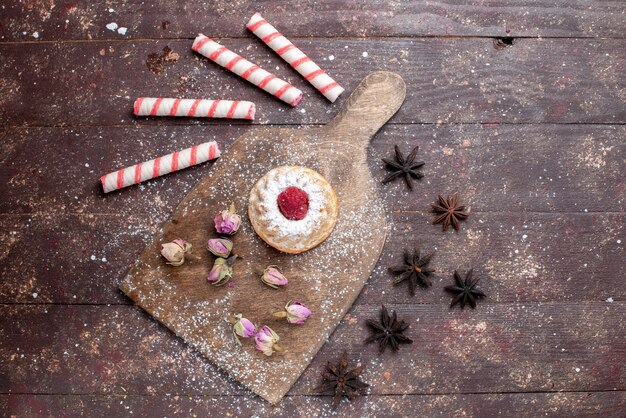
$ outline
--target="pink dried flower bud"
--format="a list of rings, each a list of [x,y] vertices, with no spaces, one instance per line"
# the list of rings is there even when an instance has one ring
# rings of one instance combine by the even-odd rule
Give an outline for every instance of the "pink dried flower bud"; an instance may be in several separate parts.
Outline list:
[[[189,243],[181,239],[177,239],[167,243],[162,244],[161,254],[168,262],[166,263],[174,266],[178,266],[182,265],[185,261],[185,254],[191,253],[192,249],[192,245]]]
[[[229,210],[224,210],[220,212],[215,216],[214,221],[216,231],[221,234],[234,235],[238,230],[241,224],[241,217],[238,215],[236,213],[234,204],[231,203]]]
[[[233,270],[232,269],[232,265],[237,256],[233,255],[227,259],[221,258],[217,258],[214,263],[213,267],[209,273],[207,280],[216,286],[220,286],[225,284],[229,282],[232,277]]]
[[[236,321],[233,326],[233,332],[235,336],[235,340],[241,345],[240,341],[239,341],[238,337],[247,338],[255,336],[256,327],[251,321],[246,318],[242,318],[242,314],[235,314]]]
[[[255,336],[255,348],[263,352],[267,356],[271,356],[274,352],[278,351],[282,351],[282,348],[276,344],[280,341],[280,337],[268,326],[263,326]]]
[[[270,265],[265,269],[263,274],[261,278],[262,282],[271,287],[275,289],[279,286],[284,286],[288,284],[288,280],[282,273],[277,266]]]
[[[274,313],[274,316],[280,318],[287,318],[288,323],[297,324],[303,324],[310,315],[313,312],[302,303],[297,301],[291,302],[291,301],[287,303],[284,311]]]
[[[207,249],[214,255],[218,257],[227,258],[230,254],[233,248],[233,244],[231,240],[224,238],[212,238],[208,240]]]
[[[312,314],[312,311],[302,303],[297,301],[288,303],[285,308],[287,312],[287,319],[289,323],[300,324],[304,324],[305,320]]]

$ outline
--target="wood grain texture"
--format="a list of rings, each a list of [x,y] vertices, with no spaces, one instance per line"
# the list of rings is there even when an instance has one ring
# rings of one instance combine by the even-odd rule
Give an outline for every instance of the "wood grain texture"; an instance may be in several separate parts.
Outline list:
[[[459,191],[475,212],[617,212],[623,210],[626,186],[621,170],[626,154],[626,126],[618,125],[447,125],[386,125],[374,138],[368,151],[367,162],[371,173],[378,182],[387,174],[380,159],[393,156],[393,145],[397,144],[407,153],[415,144],[420,146],[418,159],[426,161],[423,171],[425,176],[411,193],[401,181],[377,186],[389,211],[426,211],[439,193]],[[218,125],[212,126],[160,126],[89,128],[17,128],[0,131],[0,195],[0,213],[69,214],[109,214],[126,213],[141,214],[154,225],[161,223],[205,173],[212,170],[212,163],[174,173],[109,196],[103,195],[97,181],[102,174],[208,140],[217,140],[222,149],[228,149],[236,138],[247,132],[254,135],[258,127]],[[71,169],[65,164],[71,159]]]
[[[383,206],[366,163],[367,148],[373,135],[398,111],[405,98],[405,83],[399,75],[387,72],[376,72],[367,76],[351,95],[341,113],[326,127],[307,129],[267,129],[241,136],[217,162],[214,167],[183,200],[140,258],[120,287],[136,303],[244,385],[273,404],[278,403],[303,371],[358,296],[379,256],[385,241],[386,222]],[[234,240],[235,252],[244,258],[234,266],[235,276],[241,278],[234,286],[212,287],[205,279],[210,269],[208,260],[181,268],[166,267],[158,253],[162,243],[183,236],[192,243],[205,242],[213,235],[212,216],[233,202],[242,214],[246,212],[250,192],[257,181],[270,170],[281,165],[300,165],[316,170],[330,182],[339,199],[339,217],[331,236],[316,248],[296,256],[279,252],[263,243],[253,230],[246,216]],[[287,352],[267,358],[248,343],[239,348],[232,338],[232,328],[225,318],[236,313],[241,313],[260,327],[268,323],[282,337],[281,345]],[[314,313],[304,326],[293,326],[272,318],[271,313],[290,301],[298,300],[309,306]],[[290,279],[290,285],[278,291],[269,289],[257,279],[267,265],[278,265]],[[326,269],[330,260],[338,268],[330,281]]]
[[[407,83],[408,94],[406,103],[390,123],[626,123],[626,80],[623,76],[626,60],[626,40],[522,39],[509,48],[497,50],[490,39],[461,38],[437,39],[339,39],[303,39],[298,46],[321,66],[349,92],[371,71],[386,70],[399,73]],[[0,53],[6,65],[0,66],[2,100],[0,108],[0,118],[9,122],[6,126],[69,126],[169,124],[189,124],[214,125],[225,121],[205,120],[158,120],[132,117],[132,103],[136,97],[194,97],[249,100],[257,104],[256,124],[325,124],[343,106],[348,95],[344,94],[332,105],[266,46],[240,39],[224,41],[224,45],[295,85],[305,93],[303,101],[294,109],[204,58],[192,53],[189,40],[160,41],[23,44],[0,44]],[[147,60],[150,54],[161,54],[166,46],[181,56],[178,60],[164,62],[157,68]]]
[[[79,395],[67,396],[28,394],[22,395],[0,395],[0,413],[6,415],[46,417],[52,414],[103,417],[128,415],[147,416],[157,410],[165,416],[244,416],[289,417],[373,416],[385,418],[414,417],[417,410],[421,416],[478,418],[497,416],[507,416],[514,410],[517,416],[532,417],[591,417],[622,418],[622,412],[626,407],[626,391],[611,392],[582,392],[548,393],[440,395],[390,395],[380,396],[372,395],[354,400],[350,403],[345,402],[333,411],[329,397],[297,396],[287,396],[279,407],[269,406],[259,398],[240,397],[172,396],[94,395]]]
[[[622,284],[626,272],[623,260],[626,238],[623,213],[487,213],[473,212],[459,233],[443,232],[440,226],[431,225],[432,215],[424,213],[397,213],[390,216],[390,235],[377,264],[356,303],[449,303],[450,297],[440,289],[452,281],[452,270],[473,268],[486,288],[490,301],[502,303],[559,301],[563,302],[616,300],[626,302],[626,289]],[[0,303],[131,304],[116,288],[166,216],[86,215],[65,216],[27,215],[0,215],[0,237],[4,245],[0,254]],[[437,250],[432,265],[437,271],[433,278],[437,288],[418,291],[414,298],[409,295],[406,286],[393,286],[386,268],[398,262],[404,250],[419,244],[426,250]],[[202,249],[204,241],[193,242]]]
[[[290,391],[289,395],[311,395],[321,379],[320,372],[328,361],[334,361],[345,350],[354,363],[365,365],[364,381],[370,383],[369,393],[373,395],[490,393],[495,392],[626,391],[626,306],[625,302],[565,303],[491,303],[484,301],[476,311],[451,309],[446,305],[421,304],[387,305],[411,325],[406,334],[415,341],[396,354],[389,351],[379,357],[376,344],[365,345],[363,341],[369,333],[364,321],[378,314],[380,305],[362,305],[353,307]],[[0,331],[7,337],[0,340],[0,393],[74,394],[216,396],[243,395],[248,398],[254,395],[222,373],[201,355],[136,307],[126,306],[12,306],[2,305]]]
[[[2,12],[0,40],[17,41],[33,41],[35,30],[39,40],[79,40],[104,39],[119,40],[149,38],[193,37],[198,31],[213,37],[235,37],[248,36],[244,24],[255,12],[260,12],[284,33],[290,36],[504,36],[508,27],[512,36],[561,36],[584,37],[621,36],[626,23],[623,6],[619,0],[595,2],[587,0],[553,0],[548,3],[534,0],[524,0],[511,3],[504,0],[469,2],[460,0],[383,2],[373,0],[347,1],[328,0],[312,2],[301,0],[265,2],[238,1],[235,6],[227,0],[219,0],[208,3],[197,0],[180,3],[162,0],[147,3],[139,0],[125,1],[108,1],[105,6],[96,2],[63,2],[59,4],[51,1],[8,2]],[[111,21],[128,28],[128,33],[122,35],[105,28]]]
[[[622,0],[411,1],[393,2],[344,0],[251,2],[246,0],[203,2],[108,0],[106,4],[89,1],[28,0],[0,5],[0,304],[0,377],[0,416],[121,416],[125,415],[210,416],[460,416],[478,418],[497,416],[622,417],[626,406],[624,294],[624,144],[626,116],[624,5]],[[412,194],[399,182],[378,189],[385,203],[392,239],[388,240],[376,268],[351,310],[280,405],[274,408],[223,374],[195,351],[131,303],[117,288],[138,255],[181,200],[213,165],[208,163],[104,198],[96,182],[101,173],[211,138],[227,149],[237,137],[262,125],[315,125],[330,122],[360,78],[377,68],[397,72],[407,81],[409,94],[405,106],[373,140],[366,162],[376,181],[386,174],[379,159],[390,154],[394,142],[407,149],[419,143],[426,176]],[[260,107],[255,125],[238,122],[132,118],[130,105],[137,95],[249,98]],[[188,51],[192,39],[200,30],[305,90],[303,104],[294,110]],[[255,10],[262,13],[348,90],[336,105],[329,104],[243,27]],[[330,397],[312,396],[308,389],[319,383],[319,370],[346,350],[354,362],[365,364],[370,394],[332,410]],[[363,321],[376,313],[381,303],[390,304],[412,323],[410,332],[416,343],[395,355],[376,356],[375,346],[364,346]],[[437,249],[435,286],[410,298],[405,287],[393,287],[385,268],[413,243]],[[443,290],[453,269],[474,267],[489,296],[476,311],[448,311],[449,296]],[[435,194],[461,191],[473,212],[459,234],[440,232],[425,211]],[[505,36],[507,26],[514,41],[512,46],[496,49],[493,37]],[[129,28],[125,36],[104,28],[110,21]],[[181,57],[177,60],[162,59],[166,45]]]

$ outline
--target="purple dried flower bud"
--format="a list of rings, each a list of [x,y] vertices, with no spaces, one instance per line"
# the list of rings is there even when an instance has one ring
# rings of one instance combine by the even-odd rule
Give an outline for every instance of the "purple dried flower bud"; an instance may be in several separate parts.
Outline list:
[[[218,257],[227,258],[230,254],[232,250],[233,245],[232,241],[226,238],[212,238],[208,240],[207,249],[214,255]]]
[[[270,265],[266,268],[261,278],[262,282],[271,287],[276,289],[279,286],[283,286],[288,284],[288,280],[281,272],[277,266]]]
[[[241,217],[238,215],[236,213],[234,204],[231,203],[229,210],[224,210],[220,212],[215,216],[214,221],[216,231],[221,234],[234,235],[238,230],[241,224]]]
[[[235,314],[236,321],[233,326],[233,332],[235,336],[236,341],[241,344],[238,338],[238,336],[243,338],[247,338],[255,336],[256,327],[251,321],[246,318],[242,318],[242,314]]]
[[[280,341],[280,337],[268,326],[263,326],[255,336],[255,348],[263,352],[266,356],[270,356],[276,351],[282,351],[282,348],[276,344]]]
[[[297,301],[293,302],[288,302],[285,308],[287,315],[287,319],[289,323],[296,324],[303,324],[310,315],[313,312],[302,303]]]
[[[209,273],[207,280],[214,285],[219,286],[226,284],[232,277],[233,270],[232,269],[232,265],[237,256],[233,255],[227,259],[221,258],[217,258],[214,263],[213,267]]]

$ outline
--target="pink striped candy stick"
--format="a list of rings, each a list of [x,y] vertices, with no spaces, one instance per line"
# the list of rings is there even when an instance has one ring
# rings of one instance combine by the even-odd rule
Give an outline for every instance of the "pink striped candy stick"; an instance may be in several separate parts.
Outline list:
[[[139,97],[134,104],[134,114],[140,116],[172,116],[195,117],[220,118],[245,119],[254,119],[255,111],[255,104],[248,101],[242,101],[195,99],[167,98],[151,98]]]
[[[333,102],[344,92],[343,88],[322,70],[314,62],[263,18],[258,12],[252,17],[247,24],[247,28],[251,31],[288,63],[297,71],[330,101]]]
[[[214,159],[220,156],[220,151],[216,141],[211,141],[179,151],[142,163],[137,164],[108,174],[101,177],[101,181],[104,192],[106,193],[132,185],[198,164]]]
[[[194,39],[192,49],[197,52],[236,74],[260,88],[289,104],[294,107],[299,103],[303,95],[301,91],[290,84],[280,79],[276,76],[264,70],[230,50],[201,34]]]

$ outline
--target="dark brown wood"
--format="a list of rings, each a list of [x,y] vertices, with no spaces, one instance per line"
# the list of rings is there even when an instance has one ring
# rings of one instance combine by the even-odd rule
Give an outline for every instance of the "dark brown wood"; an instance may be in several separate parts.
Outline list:
[[[626,292],[619,291],[617,283],[626,277],[626,267],[623,262],[624,214],[568,214],[552,215],[502,212],[498,214],[482,213],[471,213],[469,219],[463,222],[459,233],[449,231],[443,232],[440,225],[430,225],[434,217],[430,214],[395,214],[387,243],[375,270],[356,303],[450,303],[452,297],[442,291],[443,286],[453,284],[453,270],[465,271],[471,268],[489,296],[488,301],[501,303],[567,301],[574,303],[584,301],[625,300]],[[386,270],[389,266],[401,263],[404,250],[420,245],[427,252],[436,251],[430,265],[435,269],[432,289],[418,291],[415,297],[410,296],[406,284],[392,287],[392,277]]]
[[[334,361],[345,350],[354,363],[359,362],[367,368],[363,377],[371,386],[368,392],[375,395],[487,393],[496,392],[617,391],[626,391],[626,302],[542,303],[492,303],[485,301],[475,310],[449,310],[448,306],[430,304],[386,305],[411,324],[407,334],[415,342],[397,353],[387,352],[379,357],[376,344],[364,345],[363,341],[369,333],[363,321],[377,315],[380,305],[362,305],[353,307],[289,393],[293,395],[310,395],[320,382],[320,371],[327,361]],[[8,306],[0,306],[0,330],[5,337],[0,340],[0,393],[159,395],[253,396],[250,392],[218,371],[216,367],[137,308],[129,306]]]
[[[130,303],[116,288],[150,240],[162,220],[156,220],[142,216],[137,217],[124,215],[98,216],[87,214],[82,216],[60,217],[56,215],[30,216],[0,216],[0,238],[3,244],[0,254],[0,285],[1,303]]]
[[[401,180],[378,187],[389,211],[426,211],[439,193],[460,192],[475,212],[614,212],[623,210],[625,188],[621,168],[626,155],[626,126],[616,125],[401,125],[385,126],[375,137],[368,151],[368,167],[376,180],[382,180],[386,174],[380,158],[393,156],[393,145],[398,144],[407,153],[415,144],[420,146],[418,158],[425,161],[424,178],[416,183],[415,191],[410,192]],[[105,173],[208,140],[217,140],[222,149],[228,149],[234,140],[248,130],[253,134],[258,127],[217,125],[213,126],[144,126],[133,128],[23,128],[0,131],[2,150],[0,172],[0,213],[61,213],[96,214],[135,213],[149,218],[151,225],[159,225],[204,174],[212,170],[211,163],[168,175],[110,195],[102,195],[99,177]],[[69,172],[66,162],[69,157],[72,163]]]
[[[135,307],[42,305],[37,307],[0,305],[3,320],[0,325],[3,337],[0,341],[0,347],[2,367],[0,371],[0,393],[50,393],[54,394],[87,393],[138,393],[147,394],[183,393],[194,387],[194,393],[218,394],[222,395],[247,393],[238,384],[221,373],[200,355],[142,311]],[[127,332],[133,337],[124,337]]]
[[[391,72],[375,72],[368,75],[350,96],[340,114],[328,126],[302,130],[269,128],[242,135],[220,158],[213,168],[183,200],[119,287],[136,303],[241,383],[271,403],[277,404],[301,374],[358,296],[381,252],[385,241],[386,221],[382,202],[367,166],[366,156],[371,138],[399,109],[405,99],[406,87],[401,77]],[[273,168],[287,165],[303,166],[316,170],[326,178],[336,192],[339,203],[339,215],[333,231],[327,240],[315,248],[297,255],[282,253],[266,245],[254,232],[246,214],[250,192],[257,181]],[[199,247],[215,234],[213,224],[214,215],[231,203],[244,215],[241,229],[233,239],[235,253],[244,257],[233,269],[240,279],[233,282],[234,286],[214,287],[205,280],[212,264],[208,260],[178,268],[167,266],[159,255],[161,244],[181,236]],[[226,318],[238,312],[259,326],[269,325],[282,337],[281,345],[286,351],[268,358],[248,343],[239,347],[232,338],[232,327]],[[294,300],[302,301],[314,312],[304,326],[289,325],[285,319],[272,318],[272,311],[282,310],[285,303]],[[257,278],[268,265],[278,265],[292,281],[284,288],[272,291]],[[336,269],[330,280],[327,269],[330,261]]]
[[[508,49],[495,49],[491,39],[461,38],[437,39],[338,39],[303,39],[300,46],[349,92],[371,71],[382,69],[397,72],[405,79],[409,93],[406,102],[391,123],[468,123],[477,122],[493,124],[553,122],[562,123],[626,123],[624,72],[626,57],[626,40],[521,39]],[[248,40],[224,40],[224,45],[291,82],[303,90],[306,96],[295,110],[222,68],[191,52],[191,40],[25,44],[0,44],[0,54],[6,64],[0,67],[3,94],[0,119],[8,121],[8,126],[67,126],[173,124],[212,124],[225,122],[136,118],[132,117],[132,102],[139,96],[176,96],[251,100],[258,104],[256,124],[323,124],[328,122],[344,104],[346,93],[333,106],[264,45]],[[157,75],[146,66],[147,56],[167,46],[180,55],[180,59],[167,65]]]
[[[619,0],[595,2],[584,0],[553,0],[548,3],[526,0],[511,3],[504,0],[493,0],[485,2],[471,2],[456,0],[429,2],[418,1],[382,2],[376,0],[311,2],[304,0],[298,0],[264,3],[241,1],[234,5],[227,0],[221,0],[208,3],[198,0],[183,3],[171,2],[146,2],[135,0],[106,4],[79,1],[58,3],[45,1],[8,2],[3,10],[0,31],[0,40],[19,41],[35,40],[33,35],[36,30],[39,40],[100,39],[122,40],[129,39],[187,37],[192,39],[198,31],[214,37],[234,37],[247,36],[245,23],[256,11],[260,12],[287,36],[507,36],[507,28],[512,36],[552,36],[595,37],[622,36],[626,22],[623,12],[623,4]],[[107,29],[106,25],[112,22],[129,29],[125,36]]]
[[[443,232],[440,226],[431,225],[432,215],[425,213],[397,213],[390,216],[389,237],[378,263],[356,303],[449,303],[450,298],[439,289],[451,281],[453,270],[473,267],[486,288],[490,301],[498,303],[568,301],[603,301],[609,298],[619,301],[626,301],[626,289],[622,284],[626,273],[623,261],[623,246],[617,241],[625,242],[623,213],[511,213],[503,211],[498,213],[473,212],[459,233]],[[150,240],[155,230],[166,218],[162,216],[86,215],[0,215],[0,235],[4,244],[0,253],[0,303],[125,303],[131,303],[116,288]],[[436,289],[418,291],[415,297],[409,297],[406,286],[393,287],[386,267],[398,262],[404,249],[419,244],[426,250],[437,250],[433,261]]]
[[[63,396],[30,394],[24,395],[0,395],[0,413],[6,416],[46,417],[52,414],[57,415],[103,417],[132,415],[137,416],[148,416],[157,411],[164,416],[233,416],[298,417],[343,415],[348,416],[367,416],[375,413],[377,417],[407,417],[416,412],[423,416],[440,416],[444,417],[463,416],[480,417],[509,416],[513,410],[517,416],[533,417],[598,416],[609,418],[623,418],[623,411],[626,407],[626,391],[612,392],[589,392],[441,395],[391,395],[381,396],[371,395],[348,403],[344,401],[337,410],[332,409],[330,397],[287,396],[279,407],[270,406],[258,398],[243,397],[229,397],[185,396],[174,394],[167,396],[138,396],[118,394],[114,396],[88,395]]]
[[[260,2],[139,1],[112,2],[27,0],[0,5],[0,416],[177,416],[437,416],[622,417],[626,408],[624,246],[625,71],[624,4],[621,0],[416,1],[389,2],[345,0]],[[366,162],[376,181],[386,175],[379,158],[390,155],[396,142],[406,151],[418,143],[426,176],[410,194],[400,181],[380,187],[391,236],[368,282],[348,314],[279,407],[272,407],[231,379],[138,308],[116,288],[159,226],[212,166],[211,162],[104,197],[96,179],[109,170],[213,138],[226,150],[239,135],[256,133],[259,125],[314,127],[331,121],[364,74],[380,69],[401,73],[408,84],[406,105],[373,140]],[[304,90],[303,103],[294,110],[193,53],[188,48],[197,32],[204,32]],[[131,117],[131,104],[136,95],[245,98],[258,104],[258,119],[253,122]],[[348,90],[333,106],[243,27],[247,18],[258,10]],[[346,350],[352,361],[365,365],[370,394],[332,410],[329,396],[312,396],[322,367]],[[408,334],[417,341],[396,355],[376,356],[375,346],[365,346],[363,320],[375,315],[381,303],[389,304],[412,323]],[[405,286],[393,287],[385,267],[398,261],[403,248],[418,243],[436,249],[434,286],[410,297]],[[451,270],[474,268],[488,297],[475,311],[448,311],[449,296],[441,290],[451,279]],[[442,232],[425,212],[436,194],[460,191],[473,212],[459,234]],[[162,64],[157,75],[146,63],[150,54],[160,54],[169,45],[181,58]],[[107,30],[106,23],[129,27],[126,36]]]

